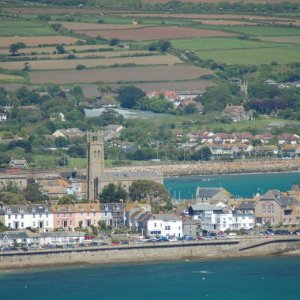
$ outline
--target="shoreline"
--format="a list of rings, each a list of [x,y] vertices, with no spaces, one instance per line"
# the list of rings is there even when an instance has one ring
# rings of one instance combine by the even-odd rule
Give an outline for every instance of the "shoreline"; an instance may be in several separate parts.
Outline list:
[[[6,253],[0,254],[0,268],[1,272],[9,274],[25,270],[37,270],[82,266],[99,266],[123,264],[150,263],[165,261],[201,261],[221,259],[226,259],[275,256],[300,257],[300,237],[275,237],[266,239],[265,237],[258,237],[250,239],[218,240],[207,242],[197,242],[181,244],[171,244],[169,243],[157,245],[116,247],[89,249],[69,250],[61,252],[49,252],[25,253],[21,252],[17,253]]]
[[[224,256],[220,255],[212,257],[185,257],[180,259],[176,258],[163,259],[147,260],[141,261],[115,262],[90,263],[82,261],[83,262],[67,263],[68,262],[49,265],[45,264],[37,265],[29,265],[12,268],[0,268],[2,275],[32,272],[39,272],[62,269],[70,268],[70,269],[74,268],[97,267],[113,266],[128,265],[133,265],[158,264],[162,262],[170,263],[174,262],[174,263],[178,262],[187,263],[201,261],[210,261],[242,259],[270,258],[283,257],[300,257],[300,250],[279,254],[253,255],[245,257],[237,256]]]
[[[270,159],[265,161],[260,160],[252,161],[247,160],[243,161],[224,162],[220,161],[201,162],[172,164],[151,165],[137,166],[124,166],[109,168],[107,172],[113,171],[116,172],[124,172],[137,171],[141,172],[145,170],[157,171],[165,177],[186,176],[206,176],[229,175],[259,174],[272,173],[281,173],[300,172],[300,159],[289,159],[285,160],[281,159]]]

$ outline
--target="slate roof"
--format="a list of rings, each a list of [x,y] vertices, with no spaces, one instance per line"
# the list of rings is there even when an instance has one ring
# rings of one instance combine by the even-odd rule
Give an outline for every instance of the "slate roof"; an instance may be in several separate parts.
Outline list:
[[[203,204],[197,204],[189,206],[195,211],[209,211],[213,210],[213,211],[217,210],[221,210],[224,208],[220,207],[216,206],[217,205]]]
[[[175,221],[179,221],[183,220],[179,217],[175,215],[169,214],[153,214],[151,218],[149,219],[154,220],[171,221],[177,220]]]
[[[288,197],[283,196],[279,190],[269,190],[269,191],[260,197],[259,201],[268,201],[272,200],[277,202],[280,206],[291,205],[295,203],[295,199]]]
[[[31,204],[27,205],[5,205],[2,209],[6,212],[4,213],[19,214],[30,214],[34,213],[39,214],[47,213],[51,213],[50,210],[50,206],[46,204]]]
[[[201,198],[211,198],[213,197],[220,192],[225,192],[227,191],[223,188],[205,188],[197,187],[196,196],[196,197]]]
[[[254,210],[254,207],[255,201],[242,201],[238,207],[239,210]]]

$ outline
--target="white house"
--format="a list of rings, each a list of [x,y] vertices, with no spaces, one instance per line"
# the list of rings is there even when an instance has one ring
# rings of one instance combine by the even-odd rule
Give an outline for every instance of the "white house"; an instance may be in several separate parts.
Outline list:
[[[0,113],[0,122],[6,122],[7,121],[7,117],[6,113]]]
[[[53,216],[50,209],[49,205],[39,204],[32,204],[28,205],[7,205],[3,206],[2,210],[4,211],[4,222],[6,227],[18,230],[24,230],[29,227],[34,228],[40,229],[45,231],[53,229]]]
[[[152,236],[157,236],[155,235],[164,236],[172,236],[181,237],[182,235],[182,219],[179,217],[175,215],[169,214],[154,214],[148,219],[147,223],[147,227],[146,229],[147,235]]]
[[[248,229],[253,227],[253,213],[251,218],[245,214],[240,214],[233,215],[231,208],[227,207],[220,207],[216,205],[206,204],[196,204],[189,207],[189,215],[195,220],[201,220],[201,228],[208,230],[216,230],[225,231],[226,229],[237,230],[243,228]]]

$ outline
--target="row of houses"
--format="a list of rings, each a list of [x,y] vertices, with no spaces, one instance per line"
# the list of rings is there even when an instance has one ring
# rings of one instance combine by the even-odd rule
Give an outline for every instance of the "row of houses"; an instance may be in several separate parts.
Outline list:
[[[252,133],[248,132],[221,133],[217,133],[204,131],[196,131],[198,132],[188,133],[186,137],[189,143],[194,143],[196,142],[202,144],[208,143],[221,144],[248,144],[254,141],[259,141],[262,145],[269,144],[273,139],[277,139],[279,145],[296,145],[300,143],[300,137],[296,134],[291,134],[285,133],[277,136],[269,133],[253,135]],[[183,138],[183,134],[179,133],[175,133],[175,137],[179,140]]]
[[[250,229],[256,226],[273,225],[287,225],[300,224],[300,190],[298,185],[294,185],[290,191],[284,193],[278,190],[270,190],[266,193],[262,195],[256,195],[253,199],[243,200],[236,200],[232,199],[230,193],[223,188],[198,188],[196,194],[196,203],[192,205],[188,208],[188,214],[193,220],[197,220],[201,222],[201,228],[209,230],[219,230],[223,231],[227,229],[233,230]]]
[[[85,234],[79,231],[69,232],[62,231],[60,232],[48,232],[34,233],[28,230],[22,231],[9,231],[0,233],[0,245],[2,249],[8,248],[16,244],[21,245],[27,246],[29,245],[34,248],[37,248],[48,245],[70,245],[79,243],[79,244],[83,242],[85,238]]]

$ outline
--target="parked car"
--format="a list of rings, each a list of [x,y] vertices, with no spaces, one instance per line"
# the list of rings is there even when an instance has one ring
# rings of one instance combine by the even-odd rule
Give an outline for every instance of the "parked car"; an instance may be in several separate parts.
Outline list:
[[[277,235],[290,235],[291,234],[288,230],[282,229],[278,229],[274,231],[274,234]]]
[[[274,235],[274,233],[273,229],[269,228],[265,230],[267,231],[263,232],[267,235]]]
[[[300,229],[295,229],[297,230],[293,231],[293,234],[298,235],[300,235]]]
[[[169,241],[168,237],[162,236],[161,236],[156,240],[159,242],[165,242]]]

